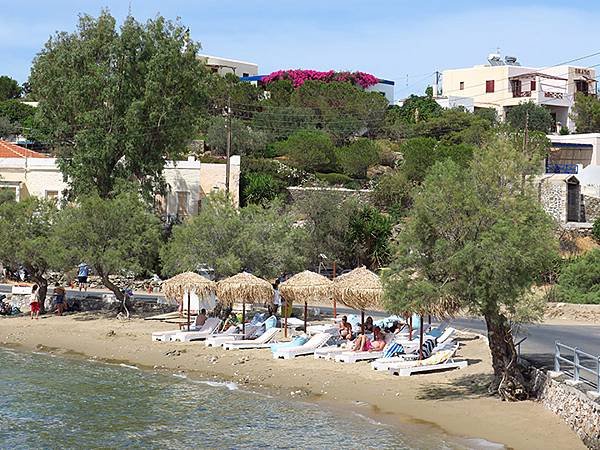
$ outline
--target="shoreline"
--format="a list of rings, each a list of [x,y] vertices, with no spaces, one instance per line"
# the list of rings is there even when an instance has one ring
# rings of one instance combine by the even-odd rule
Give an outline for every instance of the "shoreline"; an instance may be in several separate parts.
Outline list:
[[[172,329],[172,325],[135,319],[127,322],[78,314],[61,317],[45,317],[37,322],[21,317],[0,319],[0,345],[13,348],[95,360],[106,363],[131,365],[143,370],[170,374],[183,373],[192,380],[234,382],[242,389],[259,391],[275,397],[325,405],[338,410],[355,412],[392,426],[427,426],[434,432],[460,442],[500,443],[509,448],[585,448],[577,436],[554,414],[532,401],[509,404],[485,395],[485,384],[491,371],[487,344],[475,335],[465,334],[458,338],[463,341],[458,356],[470,360],[469,368],[456,371],[410,377],[397,377],[371,370],[367,363],[346,365],[304,357],[291,360],[273,360],[268,350],[229,351],[204,347],[204,343],[155,343],[150,341],[150,332]],[[552,438],[548,434],[547,429],[553,429]]]

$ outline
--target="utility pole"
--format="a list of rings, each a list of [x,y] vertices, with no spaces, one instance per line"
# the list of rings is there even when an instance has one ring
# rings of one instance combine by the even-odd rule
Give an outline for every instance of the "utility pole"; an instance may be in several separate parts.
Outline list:
[[[227,117],[226,122],[227,133],[226,152],[226,173],[225,188],[226,194],[228,197],[230,190],[230,161],[232,138],[232,131],[231,108],[231,98],[228,94],[227,105],[227,109],[226,113]]]

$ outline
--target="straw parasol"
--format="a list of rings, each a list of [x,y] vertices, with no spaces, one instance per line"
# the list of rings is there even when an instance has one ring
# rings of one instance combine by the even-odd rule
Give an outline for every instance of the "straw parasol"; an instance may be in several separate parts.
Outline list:
[[[243,272],[219,281],[216,290],[218,299],[224,304],[231,306],[236,302],[242,301],[243,305],[242,320],[243,332],[245,335],[245,307],[247,299],[252,302],[259,301],[273,303],[274,291],[271,284],[265,280],[246,272]]]
[[[216,284],[212,281],[194,272],[184,272],[173,277],[167,280],[162,283],[162,290],[167,299],[175,301],[179,304],[182,312],[184,297],[187,292],[187,300],[188,304],[187,313],[187,321],[188,331],[190,328],[190,294],[194,293],[201,299],[205,301],[210,301],[215,292]]]
[[[332,297],[332,288],[333,282],[324,276],[311,271],[304,271],[291,277],[284,282],[280,284],[279,289],[281,294],[286,302],[286,310],[288,301],[292,303],[295,302],[304,302],[304,330],[306,333],[307,325],[307,303],[310,301],[318,301],[324,299],[330,300]],[[287,333],[287,312],[284,317],[286,321],[285,328]]]
[[[361,311],[362,321],[362,330],[364,333],[364,313],[365,309],[381,306],[381,302],[383,291],[383,286],[379,277],[374,273],[362,266],[354,270],[335,279],[333,285],[333,298],[338,302],[350,307]]]

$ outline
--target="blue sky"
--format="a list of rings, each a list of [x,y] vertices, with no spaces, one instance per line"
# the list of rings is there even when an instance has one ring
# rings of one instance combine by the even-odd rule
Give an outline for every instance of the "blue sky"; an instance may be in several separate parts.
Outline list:
[[[592,7],[593,2],[540,0],[517,1],[425,0],[417,1],[395,0],[269,0],[122,0],[39,0],[23,2],[0,0],[0,74],[7,74],[22,82],[27,79],[32,59],[54,31],[74,31],[79,12],[97,15],[102,7],[107,7],[119,19],[124,19],[129,8],[139,21],[161,14],[172,19],[179,18],[191,31],[192,38],[200,42],[204,53],[257,62],[261,73],[290,68],[361,70],[396,81],[396,97],[403,97],[422,90],[431,83],[433,71],[484,63],[488,53],[499,47],[503,54],[516,55],[524,65],[542,67],[600,51],[600,8]],[[600,64],[600,55],[581,62],[589,65]]]

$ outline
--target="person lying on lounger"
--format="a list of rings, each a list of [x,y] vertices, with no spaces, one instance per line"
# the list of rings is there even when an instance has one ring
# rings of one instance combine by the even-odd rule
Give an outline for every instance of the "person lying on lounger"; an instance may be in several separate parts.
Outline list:
[[[341,338],[348,340],[352,340],[352,326],[347,320],[347,316],[343,316],[341,321],[339,324],[339,333]]]
[[[356,338],[354,346],[353,351],[381,351],[385,346],[385,342],[384,337],[379,327],[375,326],[373,329],[373,338],[372,340],[364,334],[362,334]]]

